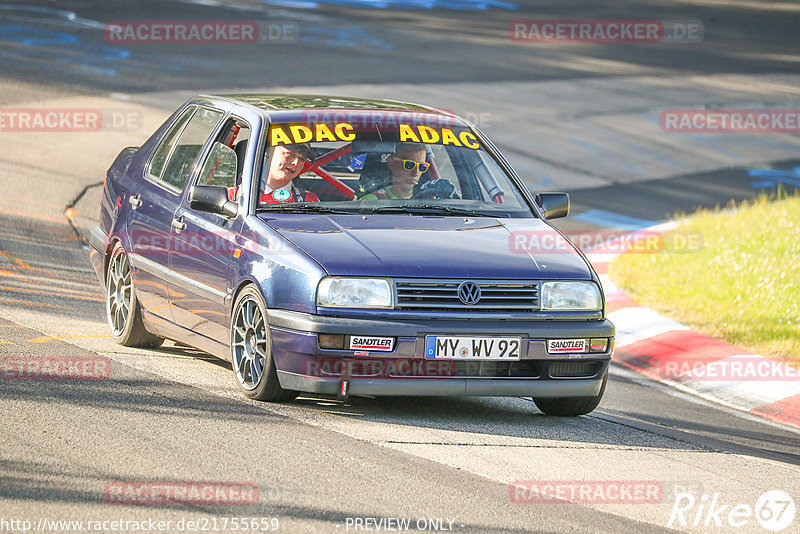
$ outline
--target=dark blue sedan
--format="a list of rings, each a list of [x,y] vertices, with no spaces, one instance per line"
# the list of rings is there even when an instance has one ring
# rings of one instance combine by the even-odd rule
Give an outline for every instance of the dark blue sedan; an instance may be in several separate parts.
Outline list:
[[[198,96],[182,106],[140,147],[124,148],[108,171],[102,195],[101,222],[91,233],[90,258],[105,289],[108,324],[115,340],[125,346],[158,347],[166,337],[231,361],[238,386],[250,398],[274,401],[292,399],[302,392],[339,395],[529,396],[548,415],[580,415],[592,411],[603,397],[616,329],[606,318],[602,287],[588,261],[546,220],[567,215],[570,201],[565,193],[530,193],[493,144],[472,125],[447,112],[401,102],[298,95]]]

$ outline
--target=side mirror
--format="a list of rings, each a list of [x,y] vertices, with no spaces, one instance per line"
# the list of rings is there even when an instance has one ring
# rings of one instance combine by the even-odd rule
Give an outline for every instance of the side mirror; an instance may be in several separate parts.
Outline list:
[[[535,200],[536,204],[543,210],[545,219],[553,219],[566,217],[569,213],[570,209],[570,202],[568,193],[540,193],[536,195]]]
[[[236,216],[238,212],[238,205],[228,199],[228,189],[223,186],[196,185],[190,190],[189,203],[191,208],[195,210],[223,215],[232,218]]]

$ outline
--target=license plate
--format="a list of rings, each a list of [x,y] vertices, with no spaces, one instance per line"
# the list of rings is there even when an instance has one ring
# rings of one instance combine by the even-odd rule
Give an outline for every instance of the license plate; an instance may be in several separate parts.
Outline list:
[[[521,337],[472,337],[438,336],[426,336],[426,344],[425,359],[484,360],[507,360],[511,361],[520,359]]]

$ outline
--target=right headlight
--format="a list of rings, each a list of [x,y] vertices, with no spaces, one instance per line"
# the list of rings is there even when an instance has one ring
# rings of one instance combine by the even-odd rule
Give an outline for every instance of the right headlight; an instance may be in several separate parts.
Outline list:
[[[541,287],[541,310],[580,311],[602,311],[602,300],[599,287],[593,282],[587,281],[560,281],[558,282],[542,282]]]

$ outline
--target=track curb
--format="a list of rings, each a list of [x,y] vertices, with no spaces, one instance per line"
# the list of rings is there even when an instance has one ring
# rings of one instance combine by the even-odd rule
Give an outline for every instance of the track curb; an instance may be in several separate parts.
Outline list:
[[[723,405],[796,428],[800,428],[800,370],[700,333],[653,310],[639,305],[629,296],[613,284],[608,275],[608,265],[621,254],[619,240],[638,234],[652,235],[678,227],[677,220],[638,230],[626,237],[612,240],[590,250],[586,255],[600,278],[606,296],[607,316],[617,327],[614,361],[659,382]],[[763,375],[771,378],[758,380]]]

